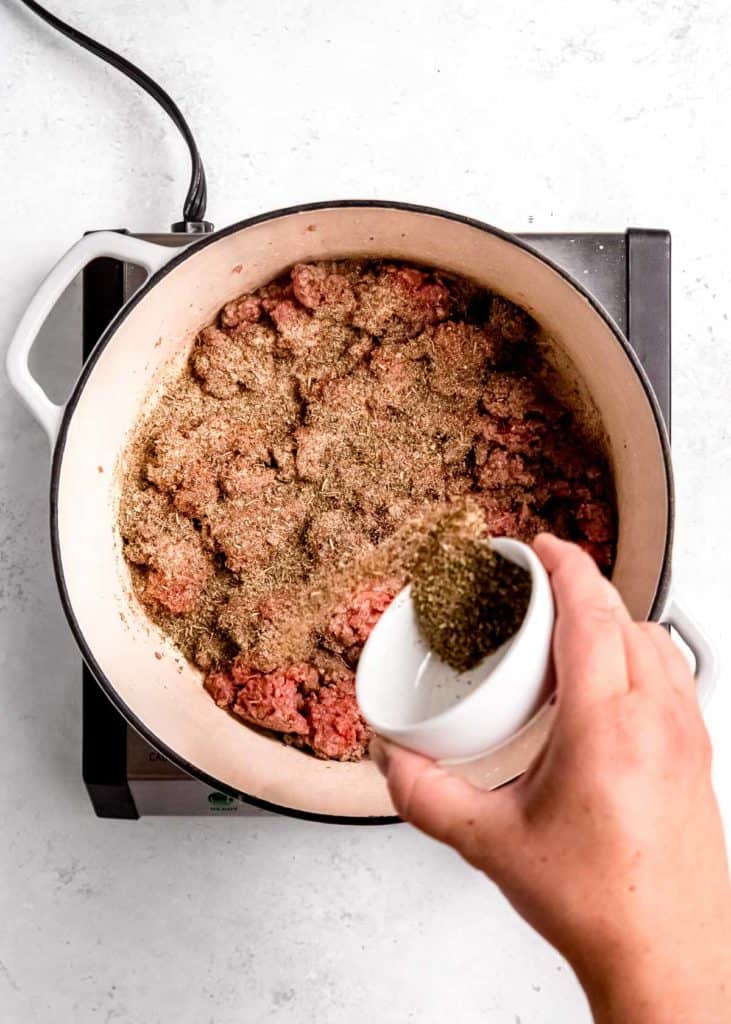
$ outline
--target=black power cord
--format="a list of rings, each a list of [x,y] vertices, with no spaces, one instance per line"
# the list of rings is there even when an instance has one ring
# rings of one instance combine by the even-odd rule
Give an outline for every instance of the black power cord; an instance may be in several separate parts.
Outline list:
[[[60,19],[33,0],[20,0],[24,5],[60,33],[114,67],[133,81],[155,99],[172,120],[186,141],[191,159],[191,179],[183,210],[183,220],[172,225],[172,231],[192,233],[205,233],[213,230],[213,224],[205,220],[207,197],[206,179],[202,160],[193,136],[187,123],[176,103],[160,86],[143,71],[123,57]]]

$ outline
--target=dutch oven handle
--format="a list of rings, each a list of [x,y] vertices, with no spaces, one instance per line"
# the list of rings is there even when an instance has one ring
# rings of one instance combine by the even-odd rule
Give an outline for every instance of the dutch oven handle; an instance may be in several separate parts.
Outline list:
[[[38,288],[18,326],[8,348],[6,359],[6,367],[11,384],[33,415],[45,430],[53,447],[59,430],[65,405],[59,405],[50,400],[30,371],[29,354],[40,330],[54,305],[77,274],[91,261],[100,257],[111,257],[138,265],[152,274],[175,254],[176,248],[152,243],[125,234],[108,231],[89,233],[78,241],[58,262]]]
[[[675,629],[682,640],[693,654],[695,665],[694,673],[696,682],[698,699],[701,706],[705,706],[714,690],[718,675],[718,658],[715,650],[700,627],[696,623],[678,604],[675,600],[671,597],[659,620]]]

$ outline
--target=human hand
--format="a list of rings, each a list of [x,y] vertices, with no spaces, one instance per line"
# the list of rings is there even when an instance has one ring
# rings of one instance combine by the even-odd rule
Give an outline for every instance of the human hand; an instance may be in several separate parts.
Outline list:
[[[557,609],[553,648],[558,697],[555,723],[543,755],[517,783],[492,792],[482,791],[425,758],[377,738],[372,745],[372,756],[386,776],[398,814],[431,836],[450,845],[497,883],[517,911],[569,959],[586,991],[597,1021],[651,1024],[718,1024],[731,1021],[731,891],[720,816],[710,782],[711,747],[697,703],[694,681],[682,655],[659,625],[632,622],[616,590],[578,547],[544,534],[536,539],[534,547],[550,575]]]

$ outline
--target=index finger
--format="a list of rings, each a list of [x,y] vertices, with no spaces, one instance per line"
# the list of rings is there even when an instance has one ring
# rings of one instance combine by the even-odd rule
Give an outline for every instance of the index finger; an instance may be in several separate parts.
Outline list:
[[[594,561],[577,546],[548,534],[541,534],[534,540],[534,549],[549,574],[556,604],[556,622],[554,630],[553,650],[560,704],[564,705],[585,706],[628,692],[629,684],[623,627],[631,620],[617,591],[600,573]]]

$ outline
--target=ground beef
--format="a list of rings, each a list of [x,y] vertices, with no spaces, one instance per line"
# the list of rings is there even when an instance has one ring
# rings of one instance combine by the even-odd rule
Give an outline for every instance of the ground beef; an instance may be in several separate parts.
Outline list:
[[[492,296],[488,325],[494,329],[509,343],[531,338],[534,332],[535,324],[524,310],[500,296]]]
[[[366,752],[372,733],[360,715],[355,695],[355,681],[352,677],[318,688],[306,700],[306,715],[309,725],[308,744],[318,757],[343,761],[359,760]]]
[[[356,277],[357,303],[352,322],[382,340],[392,339],[399,341],[416,334],[427,326],[446,319],[453,309],[453,300],[447,285],[433,275],[412,267],[383,264],[371,269],[362,270]]]
[[[210,536],[228,568],[234,573],[244,574],[267,570],[277,558],[279,551],[288,551],[293,543],[298,542],[305,522],[306,504],[295,485],[276,483],[275,473],[252,468],[243,481],[240,476],[237,481],[237,494],[231,496],[230,500],[219,502],[212,511],[207,524]],[[252,520],[258,521],[259,530],[250,530]]]
[[[337,264],[305,265],[299,264],[293,268],[291,276],[294,297],[316,317],[351,324],[356,307],[356,300],[353,288],[347,276],[338,272]]]
[[[347,600],[334,611],[325,629],[323,638],[325,646],[334,651],[345,655],[351,663],[356,660],[365,642],[382,614],[402,587],[404,582],[400,580],[387,580],[369,584],[348,596]]]
[[[332,564],[344,558],[348,559],[363,548],[363,537],[367,535],[368,525],[366,517],[354,515],[343,509],[331,508],[314,513],[309,520],[305,532],[305,545],[314,562],[320,565]]]
[[[224,708],[231,708],[237,695],[237,686],[230,671],[217,671],[208,673],[204,682],[204,686],[206,690],[218,706]]]
[[[462,323],[448,322],[429,329],[416,341],[422,348],[428,367],[428,376],[431,389],[446,398],[463,402],[468,395],[476,403],[485,390],[490,368],[500,361],[503,347],[494,334],[483,328]]]
[[[224,306],[219,317],[222,328],[236,328],[243,324],[254,323],[259,320],[262,310],[262,304],[260,298],[246,295]]]
[[[479,508],[491,533],[529,540],[545,529],[580,543],[608,574],[615,558],[616,518],[611,474],[601,450],[579,431],[570,411],[545,388],[539,328],[523,308],[440,271],[385,261],[349,260],[297,265],[273,282],[230,301],[196,337],[186,369],[163,389],[156,406],[139,426],[128,450],[119,525],[135,589],[147,613],[205,673],[205,688],[217,704],[245,722],[273,732],[320,757],[351,761],[364,755],[369,735],[355,702],[353,670],[369,633],[398,590],[408,581],[427,524],[467,497]]]
[[[286,735],[289,742],[308,747],[318,757],[343,761],[359,760],[365,752],[372,734],[360,714],[355,696],[354,674],[341,664],[335,670],[320,659],[320,668],[310,665],[293,665],[265,674],[253,672],[236,660],[229,670],[208,673],[204,683],[205,688],[219,707],[230,710],[250,724]]]
[[[191,369],[200,380],[204,389],[216,398],[228,398],[236,395],[241,388],[253,391],[264,391],[271,385],[275,373],[274,348],[278,340],[276,332],[270,327],[259,324],[242,323],[232,330],[227,330],[214,326],[205,329],[199,334],[191,359]]]
[[[609,542],[613,539],[614,531],[613,519],[608,508],[605,503],[594,501],[586,501],[579,504],[576,510],[576,522],[579,528],[589,542],[596,543],[604,543]]]
[[[135,500],[127,503],[122,515],[121,524],[125,541],[124,551],[128,560],[139,568],[138,582],[144,604],[159,606],[176,615],[182,615],[193,611],[213,571],[198,534],[190,522],[177,514],[169,500],[163,495],[151,490],[137,492]]]
[[[234,713],[251,723],[278,732],[308,734],[308,723],[301,713],[304,703],[300,686],[317,673],[308,665],[294,665],[265,674],[252,673],[235,662],[231,672],[238,687],[236,698],[233,708]]]

